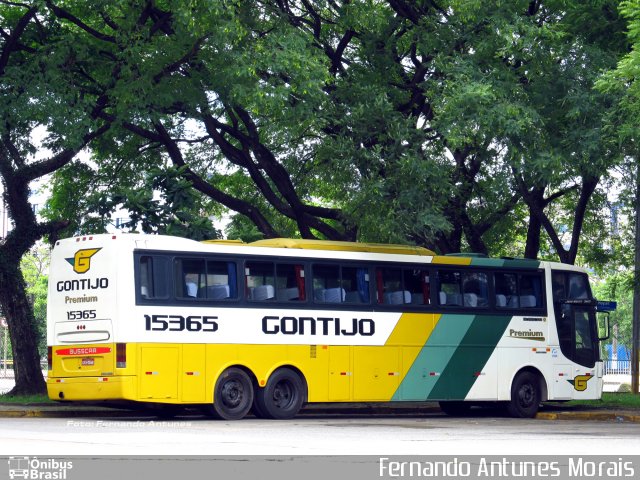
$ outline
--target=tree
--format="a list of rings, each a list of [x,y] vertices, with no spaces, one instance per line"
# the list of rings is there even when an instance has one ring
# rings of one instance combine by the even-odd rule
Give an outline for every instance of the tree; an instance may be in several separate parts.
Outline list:
[[[611,96],[592,91],[597,71],[612,65],[619,49],[622,24],[609,0],[585,8],[580,2],[518,1],[498,6],[473,2],[300,2],[252,1],[219,5],[165,1],[134,5],[77,2],[47,3],[55,15],[76,29],[76,44],[92,44],[103,54],[80,87],[102,98],[101,118],[117,125],[119,141],[141,152],[162,148],[157,162],[170,162],[183,178],[204,196],[249,219],[263,236],[278,236],[293,229],[301,236],[420,243],[445,254],[467,248],[486,253],[495,248],[485,240],[510,235],[528,221],[524,253],[530,257],[538,256],[545,231],[559,260],[573,264],[594,193],[607,169],[619,156],[603,126]],[[572,209],[570,247],[566,250],[560,230],[566,226],[551,220],[552,211]],[[150,165],[142,154],[131,160],[148,169]],[[140,193],[130,189],[134,202]],[[110,86],[115,77],[121,87]]]
[[[10,394],[27,394],[44,392],[45,386],[40,367],[40,357],[38,351],[38,332],[20,266],[21,259],[41,237],[46,236],[53,240],[66,222],[59,219],[45,222],[39,221],[29,202],[30,185],[36,180],[50,174],[66,164],[94,138],[106,130],[108,126],[97,126],[90,118],[95,105],[89,107],[79,95],[73,91],[56,89],[55,85],[67,85],[69,73],[76,58],[72,46],[63,41],[57,24],[40,12],[37,6],[4,2],[0,7],[0,28],[2,35],[0,42],[0,153],[0,174],[4,189],[4,198],[13,227],[0,244],[0,304],[7,319],[15,364],[16,385]],[[42,127],[49,132],[41,144],[50,151],[43,159],[35,155],[39,147],[35,131]],[[83,108],[73,109],[73,117],[67,107],[84,105],[85,115],[78,114]]]
[[[636,0],[627,0],[620,3],[620,9],[622,13],[628,20],[628,28],[627,35],[631,45],[631,49],[619,62],[616,68],[607,73],[600,81],[598,86],[602,91],[620,93],[621,97],[611,118],[610,124],[615,131],[626,154],[625,167],[628,179],[635,182],[629,182],[629,190],[633,192],[633,224],[635,231],[634,249],[633,278],[634,291],[633,302],[632,367],[632,390],[635,394],[640,392],[639,368],[640,358],[640,160],[640,153],[638,149],[638,142],[640,138],[640,123],[637,119],[640,112],[640,84],[637,80],[640,69],[640,2]]]
[[[263,209],[252,201],[257,190],[273,210],[294,222],[303,235],[313,236],[312,228],[329,238],[341,238],[346,234],[335,227],[340,223],[339,210],[315,205],[278,158],[278,149],[291,156],[293,150],[281,140],[298,133],[284,130],[276,122],[272,129],[255,113],[265,110],[272,114],[283,112],[291,129],[305,129],[305,124],[298,126],[308,106],[302,101],[297,109],[290,107],[297,95],[309,96],[304,93],[315,80],[309,77],[319,70],[307,60],[306,43],[294,32],[282,32],[276,20],[269,18],[257,23],[243,4],[211,6],[209,2],[195,3],[187,9],[182,2],[150,2],[143,6],[105,5],[102,1],[87,11],[86,2],[78,3],[68,2],[64,8],[48,2],[54,14],[79,28],[78,43],[98,43],[103,54],[112,63],[96,65],[84,87],[88,91],[99,91],[106,108],[101,111],[101,117],[137,137],[141,149],[162,147],[173,165],[195,189],[215,201],[250,218],[265,236],[278,235]],[[229,175],[217,175],[208,169],[222,158],[228,161]],[[244,172],[253,183],[251,188],[235,181],[237,172]],[[112,89],[108,83],[115,76],[122,84],[121,89]],[[255,28],[263,28],[271,33],[263,35]],[[238,186],[246,192],[241,196],[235,191]],[[190,129],[185,129],[185,118],[191,122]],[[309,172],[302,171],[300,175],[310,179]],[[107,33],[117,31],[116,37]],[[256,51],[264,53],[256,58]],[[98,24],[103,31],[93,28]]]

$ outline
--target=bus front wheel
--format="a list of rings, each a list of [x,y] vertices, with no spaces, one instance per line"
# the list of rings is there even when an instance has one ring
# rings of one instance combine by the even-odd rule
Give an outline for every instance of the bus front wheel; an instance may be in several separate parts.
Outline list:
[[[532,418],[536,416],[541,399],[541,393],[539,379],[537,375],[527,370],[516,375],[511,388],[511,399],[507,405],[507,410],[510,415],[517,418]]]
[[[304,382],[297,373],[287,368],[283,368],[274,372],[270,377],[265,387],[257,389],[255,395],[255,410],[261,418],[280,419],[289,419],[294,417],[298,412],[304,403],[306,390]]]
[[[231,367],[224,371],[217,380],[214,391],[214,402],[212,408],[212,413],[217,417],[226,420],[237,420],[246,416],[252,406],[253,400],[253,389],[252,382],[248,374],[242,369],[235,367]]]

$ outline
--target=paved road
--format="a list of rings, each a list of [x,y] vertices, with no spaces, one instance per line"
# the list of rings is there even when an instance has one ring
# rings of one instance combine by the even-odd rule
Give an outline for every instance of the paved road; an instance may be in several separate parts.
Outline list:
[[[568,454],[572,455],[619,454],[636,454],[640,449],[640,424],[624,422],[521,420],[502,418],[476,418],[456,419],[433,413],[399,418],[387,416],[346,416],[302,417],[287,421],[270,421],[250,419],[235,422],[217,421],[199,417],[182,417],[169,421],[146,418],[10,418],[0,418],[1,455],[73,455],[77,454],[146,455],[319,455],[362,454],[374,455],[477,454]]]

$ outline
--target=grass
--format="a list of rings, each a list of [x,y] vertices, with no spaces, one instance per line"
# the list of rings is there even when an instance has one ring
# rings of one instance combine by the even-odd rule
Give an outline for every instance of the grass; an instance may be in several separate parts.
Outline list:
[[[603,407],[621,409],[640,409],[640,395],[635,395],[631,393],[603,393],[601,400],[574,400],[566,403],[567,406],[576,405],[580,405],[596,407]]]
[[[562,404],[568,406],[586,406],[602,408],[629,409],[640,409],[640,395],[626,393],[603,393],[601,400],[574,400]],[[0,395],[0,403],[9,404],[48,404],[54,405],[58,402],[51,401],[46,394],[22,396],[10,396],[6,395]]]
[[[6,395],[0,395],[0,403],[21,404],[46,403],[54,404],[54,402],[50,400],[46,394],[37,395],[17,396],[11,396],[4,394]]]

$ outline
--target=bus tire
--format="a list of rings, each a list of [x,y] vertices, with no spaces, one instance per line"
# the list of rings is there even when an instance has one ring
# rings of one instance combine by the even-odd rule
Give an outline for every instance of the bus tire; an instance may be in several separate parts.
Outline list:
[[[440,408],[446,415],[455,417],[466,416],[470,414],[471,404],[467,402],[461,401],[440,401],[439,404]]]
[[[213,415],[221,419],[228,420],[239,420],[246,416],[252,406],[253,400],[253,387],[252,382],[248,374],[242,369],[235,367],[230,367],[223,372],[216,381],[214,392],[214,400],[212,408]]]
[[[257,418],[262,419],[267,419],[271,418],[264,410],[259,404],[257,400],[258,391],[259,387],[254,386],[254,390],[256,398],[254,398],[253,405],[251,409],[251,413]]]
[[[512,417],[519,418],[534,418],[538,411],[541,400],[541,392],[539,378],[536,374],[528,371],[524,371],[517,374],[513,382],[511,389],[511,399],[507,404],[507,411]]]
[[[255,402],[256,406],[255,410],[261,418],[280,419],[280,420],[293,418],[300,410],[305,400],[306,394],[306,387],[304,382],[298,374],[292,370],[287,368],[281,368],[273,373],[268,380],[265,388],[258,388],[255,394]]]

